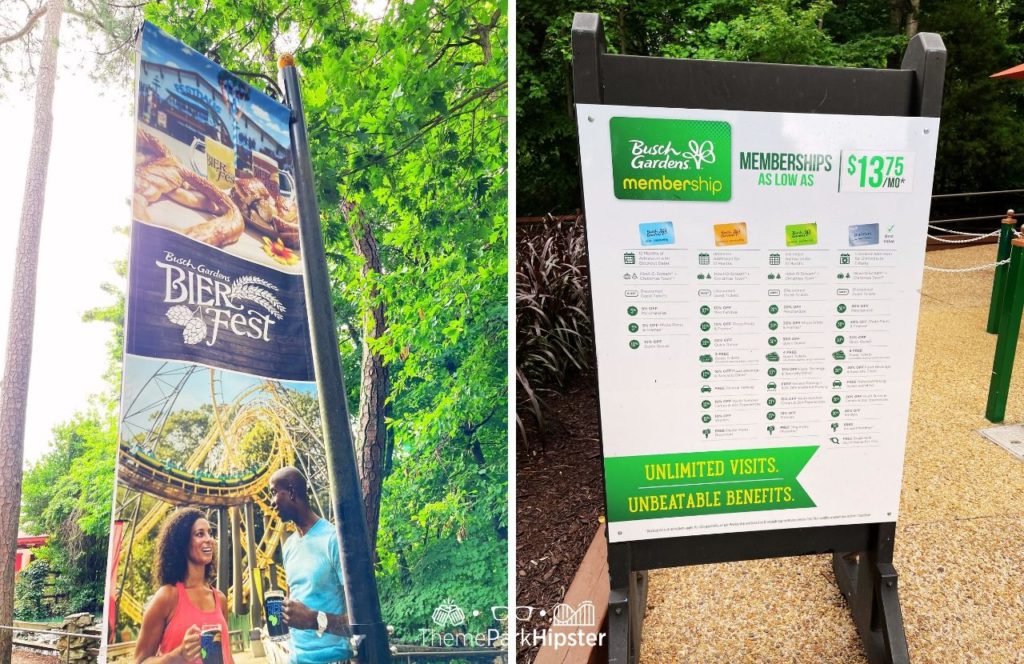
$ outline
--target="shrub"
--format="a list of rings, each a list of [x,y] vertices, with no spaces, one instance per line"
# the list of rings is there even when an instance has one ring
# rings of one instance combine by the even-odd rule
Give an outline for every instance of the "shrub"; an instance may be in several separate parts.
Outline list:
[[[16,575],[15,591],[14,618],[18,620],[33,621],[44,620],[51,617],[51,610],[44,602],[48,578],[55,573],[48,561],[41,559],[36,559]]]
[[[560,223],[552,219],[538,230],[517,233],[516,311],[517,405],[517,426],[526,443],[523,416],[533,417],[540,429],[544,429],[544,397],[564,386],[568,377],[592,366],[593,334],[590,312],[589,278],[586,245],[582,217],[568,223]]]

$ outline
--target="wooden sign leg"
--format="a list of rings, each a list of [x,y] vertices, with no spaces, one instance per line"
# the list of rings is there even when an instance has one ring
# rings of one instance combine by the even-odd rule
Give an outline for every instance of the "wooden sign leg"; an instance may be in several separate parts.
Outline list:
[[[871,550],[855,552],[837,552],[833,554],[833,568],[837,583],[847,601],[870,664],[909,664],[909,654],[899,601],[896,571],[892,564],[895,523],[877,524],[872,538],[873,544]]]
[[[637,664],[639,656],[640,635],[642,631],[642,623],[646,608],[647,572],[638,573],[631,571],[630,543],[620,543],[608,545],[609,580],[610,586],[608,621],[608,640],[609,664]]]
[[[634,571],[629,575],[629,587],[630,641],[630,664],[637,664],[639,661],[643,622],[646,616],[648,577],[648,571]]]

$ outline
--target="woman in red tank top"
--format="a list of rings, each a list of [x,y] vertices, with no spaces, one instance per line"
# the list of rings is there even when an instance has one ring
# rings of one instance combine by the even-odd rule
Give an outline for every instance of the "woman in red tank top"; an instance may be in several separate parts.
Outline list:
[[[159,536],[154,564],[154,582],[160,586],[145,611],[135,651],[135,664],[189,664],[214,663],[233,664],[226,614],[226,601],[222,593],[213,588],[216,542],[205,514],[194,507],[175,511],[164,523]],[[202,636],[205,631],[208,635],[205,643]]]

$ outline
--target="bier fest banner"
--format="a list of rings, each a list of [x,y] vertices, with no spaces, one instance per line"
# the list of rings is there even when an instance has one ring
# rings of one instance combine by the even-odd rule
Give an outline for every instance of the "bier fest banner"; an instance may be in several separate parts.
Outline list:
[[[235,614],[245,603],[253,628],[261,626],[260,605],[266,585],[280,586],[284,576],[274,562],[285,535],[284,526],[269,505],[269,475],[284,465],[297,465],[305,471],[322,515],[331,518],[301,264],[288,108],[148,23],[142,29],[138,70],[136,144],[115,517],[124,520],[120,553],[111,555],[108,620],[117,633],[137,631],[144,603],[155,589],[148,584],[154,539],[174,507],[190,506],[205,510],[218,530],[221,563],[218,587],[228,593]]]

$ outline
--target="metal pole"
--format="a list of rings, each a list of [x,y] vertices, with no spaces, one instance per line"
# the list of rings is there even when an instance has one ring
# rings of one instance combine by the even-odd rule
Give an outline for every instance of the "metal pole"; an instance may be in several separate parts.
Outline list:
[[[229,510],[232,558],[232,584],[233,588],[232,595],[232,613],[240,616],[243,612],[242,583],[242,551],[239,521],[239,506],[230,506]]]
[[[216,508],[218,532],[217,543],[217,588],[227,597],[231,581],[231,557],[230,538],[231,532],[227,517],[228,509],[222,506]]]
[[[292,109],[291,134],[299,215],[306,297],[314,363],[324,434],[328,472],[331,479],[330,493],[336,521],[349,622],[354,635],[365,637],[360,644],[357,638],[359,660],[373,664],[390,662],[387,632],[382,619],[356,462],[339,354],[339,347],[321,230],[298,75],[292,55],[285,55],[278,60],[287,102]]]
[[[986,418],[995,424],[1004,420],[1006,405],[1024,306],[1024,239],[1013,239],[1012,243],[1010,268],[1007,281],[1003,314],[1000,322],[986,412]]]
[[[254,505],[250,500],[241,505],[244,516],[246,531],[247,560],[250,582],[249,604],[250,608],[250,623],[251,629],[256,630],[262,626],[262,588],[259,569],[257,565],[257,548],[255,536],[254,515]]]
[[[1002,308],[1006,277],[1009,267],[1008,265],[998,265],[995,270],[987,329],[987,333],[994,334],[998,332]],[[1014,209],[1007,210],[1007,216],[1002,220],[997,253],[997,262],[1002,262],[1010,256],[1010,242],[1013,238],[1013,233],[1015,222]]]

